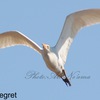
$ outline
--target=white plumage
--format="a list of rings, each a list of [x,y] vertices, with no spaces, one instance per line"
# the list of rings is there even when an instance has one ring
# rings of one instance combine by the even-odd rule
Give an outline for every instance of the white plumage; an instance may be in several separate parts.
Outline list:
[[[76,12],[71,14],[68,16],[67,17],[60,36],[57,43],[54,47],[50,47],[49,45],[45,44],[43,44],[43,49],[40,47],[33,41],[21,33],[17,31],[13,31],[5,32],[1,34],[0,35],[0,48],[2,48],[18,45],[24,45],[29,47],[33,49],[42,55],[43,58],[48,68],[54,72],[60,77],[61,77],[66,84],[67,85],[71,86],[70,82],[67,77],[66,74],[64,67],[70,46],[73,41],[74,38],[80,29],[86,26],[89,26],[95,24],[100,23],[100,9],[88,9],[90,10],[85,10]]]

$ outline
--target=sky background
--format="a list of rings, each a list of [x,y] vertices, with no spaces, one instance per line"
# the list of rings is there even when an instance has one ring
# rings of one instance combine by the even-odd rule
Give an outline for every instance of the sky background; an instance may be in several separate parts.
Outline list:
[[[23,46],[20,46],[12,47],[4,49],[0,49],[0,93],[12,93],[16,92],[17,94],[17,99],[14,100],[72,100],[96,100],[100,99],[100,52],[100,25],[93,25],[95,26],[88,27],[81,30],[77,35],[73,42],[69,51],[68,57],[67,61],[65,65],[65,69],[67,70],[67,74],[71,80],[70,80],[72,85],[71,87],[67,87],[64,82],[56,77],[54,77],[54,75],[46,66],[42,58],[38,53],[31,49]],[[100,1],[98,0],[0,0],[0,33],[5,32],[5,31],[16,30],[21,32],[33,40],[39,45],[42,47],[42,43],[46,43],[51,45],[49,46],[54,46],[56,43],[58,39],[62,29],[66,16],[76,11],[93,8],[100,8]],[[29,78],[29,72],[33,73],[33,77]],[[84,79],[78,77],[84,77],[82,76],[89,77]],[[41,75],[45,77],[46,78],[41,79]],[[36,73],[38,78],[34,78]],[[12,100],[14,99],[10,99],[8,100]],[[71,76],[72,74],[73,78]]]

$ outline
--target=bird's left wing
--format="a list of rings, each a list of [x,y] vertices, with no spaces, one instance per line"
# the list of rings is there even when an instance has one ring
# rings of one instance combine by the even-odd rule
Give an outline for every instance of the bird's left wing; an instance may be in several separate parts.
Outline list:
[[[42,47],[40,47],[33,41],[27,37],[23,34],[17,31],[8,31],[10,32],[5,32],[1,34],[0,35],[0,48],[4,48],[17,45],[24,45],[29,47],[37,51],[37,52],[41,54],[42,49],[40,48]]]
[[[88,9],[90,10],[85,10],[77,12],[71,14],[66,18],[64,26],[59,39],[55,47],[56,50],[59,56],[61,56],[61,57],[63,61],[64,64],[66,61],[67,56],[69,49],[70,46],[73,40],[77,33],[82,27],[89,26],[95,24],[100,23],[100,9]]]

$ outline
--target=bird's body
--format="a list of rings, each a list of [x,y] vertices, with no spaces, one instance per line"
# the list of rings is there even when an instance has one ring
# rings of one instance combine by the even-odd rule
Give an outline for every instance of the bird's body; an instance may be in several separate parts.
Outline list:
[[[61,63],[61,59],[60,59],[58,55],[57,57],[57,54],[51,50],[50,52],[44,52],[45,51],[44,49],[43,54],[42,55],[45,62],[48,68],[54,72],[59,76],[62,76],[62,74],[61,72],[63,71],[61,70],[65,68],[62,66],[65,66]],[[45,45],[47,44],[42,44]]]
[[[47,66],[50,70],[54,72],[60,77],[61,77],[66,84],[66,85],[69,84],[70,87],[71,85],[67,77],[66,76],[66,72],[65,71],[63,62],[60,56],[61,55],[58,55],[55,51],[54,47],[52,48],[48,45],[47,44],[43,44],[43,50],[42,55],[45,62]],[[65,79],[66,79],[66,80],[65,81]],[[66,83],[66,82],[67,82],[67,83]]]
[[[50,45],[44,44],[43,45],[43,49],[39,46],[33,41],[26,36],[21,33],[17,31],[13,31],[5,32],[1,34],[0,35],[0,48],[2,48],[18,45],[24,45],[29,47],[33,49],[39,53],[40,54],[41,54],[47,66],[51,71],[55,72],[58,76],[62,78],[62,79],[66,84],[67,85],[71,86],[71,85],[66,75],[66,73],[64,67],[67,57],[70,46],[73,41],[73,40],[80,29],[86,26],[90,26],[91,25],[100,23],[100,9],[88,9],[90,10],[85,10],[76,12],[69,15],[67,17],[65,21],[65,23],[63,29],[59,38],[56,45],[53,47],[48,46]]]

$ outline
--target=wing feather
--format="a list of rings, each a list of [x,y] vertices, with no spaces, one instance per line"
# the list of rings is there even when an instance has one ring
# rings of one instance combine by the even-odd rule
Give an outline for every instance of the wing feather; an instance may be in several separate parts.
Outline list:
[[[60,36],[58,41],[55,47],[56,47],[56,50],[58,54],[62,59],[65,64],[67,56],[67,55],[71,44],[74,38],[80,29],[86,26],[90,26],[91,25],[100,23],[100,9],[88,9],[90,10],[85,10],[76,12],[71,14],[66,18],[65,23],[63,27],[63,29]]]
[[[0,35],[0,48],[4,48],[17,45],[22,45],[27,46],[35,50],[36,51],[41,54],[42,49],[40,48],[42,47],[40,47],[33,41],[21,33],[16,31],[8,31],[10,32],[5,32],[1,34]]]

